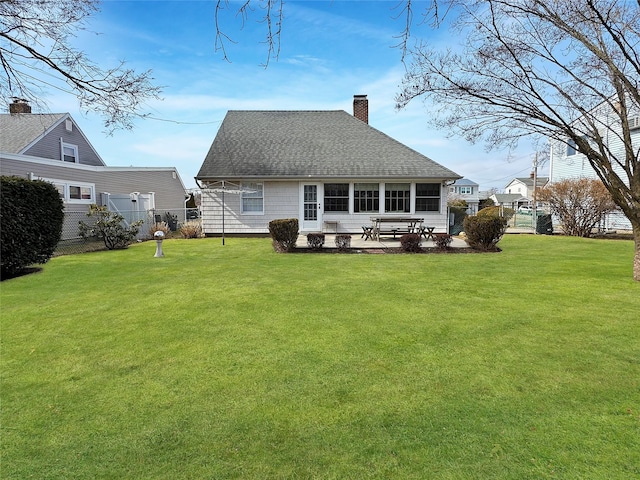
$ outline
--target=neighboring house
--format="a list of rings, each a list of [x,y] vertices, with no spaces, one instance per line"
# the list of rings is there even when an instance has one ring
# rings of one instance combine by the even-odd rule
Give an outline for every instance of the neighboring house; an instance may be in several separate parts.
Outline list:
[[[534,192],[536,188],[542,188],[548,183],[549,179],[548,177],[537,177],[536,181],[536,185],[534,188],[534,179],[531,177],[514,178],[504,189],[504,194],[517,194],[527,199],[527,201],[519,204],[519,205],[532,203],[535,195]]]
[[[454,184],[449,187],[449,196],[450,200],[463,200],[468,204],[467,213],[470,215],[474,215],[478,213],[480,199],[479,192],[479,184],[463,177],[462,179],[456,180]]]
[[[529,200],[528,198],[520,194],[516,193],[506,193],[502,194],[496,193],[490,196],[489,198],[494,201],[494,205],[511,209],[515,211],[521,206],[528,204]]]
[[[344,111],[228,111],[196,178],[202,188],[203,232],[208,235],[216,235],[224,232],[237,234],[268,233],[268,223],[273,219],[298,218],[301,232],[323,231],[330,223],[341,233],[362,232],[362,225],[370,225],[370,216],[393,215],[423,217],[426,224],[442,232],[447,231],[447,187],[461,176],[368,125],[368,102],[365,96],[354,96],[354,117]]]
[[[567,179],[587,178],[592,179],[599,179],[585,156],[577,150],[574,140],[567,139],[566,141],[550,140],[550,183],[555,183]],[[602,125],[607,126],[602,131],[606,145],[613,156],[623,159],[625,154],[623,144],[619,134],[621,128],[617,127],[619,120],[616,114],[608,114],[606,109],[601,116]],[[632,230],[631,221],[619,210],[605,217],[603,228],[628,230]],[[631,131],[631,142],[637,152],[640,148],[640,112],[636,115],[628,118]],[[624,172],[618,171],[619,176],[628,184],[628,180]]]
[[[22,101],[16,101],[11,105],[10,114],[0,114],[0,174],[47,180],[56,186],[65,205],[66,222],[63,233],[63,240],[77,236],[77,220],[80,212],[84,214],[92,203],[107,206],[112,210],[120,210],[127,218],[126,212],[134,212],[139,219],[150,210],[161,212],[184,208],[186,198],[184,185],[176,169],[172,167],[158,168],[108,167],[90,143],[69,113],[49,114],[32,114],[29,105]]]

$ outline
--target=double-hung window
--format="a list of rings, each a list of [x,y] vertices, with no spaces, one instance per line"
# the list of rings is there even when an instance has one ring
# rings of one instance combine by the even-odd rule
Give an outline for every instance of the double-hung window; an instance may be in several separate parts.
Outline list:
[[[349,183],[324,183],[324,212],[336,212],[349,213]]]
[[[410,183],[387,183],[385,186],[385,213],[406,213],[410,212]]]
[[[418,212],[440,212],[441,194],[441,187],[439,183],[417,183],[416,188],[415,211]]]
[[[379,183],[354,183],[354,213],[366,212],[375,213],[379,213],[379,202],[380,200]]]
[[[241,213],[246,214],[264,214],[264,204],[263,183],[250,182],[250,183],[242,183],[241,202]]]
[[[61,140],[61,157],[63,161],[68,162],[77,163],[79,162],[78,149],[76,145],[66,143]]]
[[[468,195],[473,193],[473,187],[469,186],[461,186],[460,189],[460,194],[464,194]]]

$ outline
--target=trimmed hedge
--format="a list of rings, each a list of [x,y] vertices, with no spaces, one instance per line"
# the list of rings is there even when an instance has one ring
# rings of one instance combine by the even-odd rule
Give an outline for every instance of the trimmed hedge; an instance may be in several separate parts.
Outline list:
[[[351,245],[351,235],[347,234],[339,234],[335,236],[335,244],[338,250],[341,251],[345,251],[349,249]]]
[[[2,277],[15,275],[29,265],[46,263],[52,256],[61,237],[64,218],[64,205],[57,189],[49,182],[38,180],[34,181],[19,177],[1,176],[0,181],[0,268]]]
[[[492,216],[468,216],[464,221],[465,240],[470,247],[476,250],[487,251],[497,251],[497,244],[501,239],[504,234],[506,229],[507,221],[504,217]]]
[[[412,233],[404,234],[400,239],[401,251],[409,253],[417,253],[422,251],[421,245],[421,239],[420,235]]]
[[[445,233],[434,233],[434,242],[437,248],[441,250],[445,250],[448,249],[453,240],[452,235]]]
[[[298,219],[294,218],[287,219],[277,219],[269,222],[269,231],[272,238],[275,251],[280,252],[291,252],[296,248],[296,244],[299,232],[298,229]]]
[[[316,250],[321,250],[325,242],[325,233],[308,233],[307,236],[307,243],[310,248]]]

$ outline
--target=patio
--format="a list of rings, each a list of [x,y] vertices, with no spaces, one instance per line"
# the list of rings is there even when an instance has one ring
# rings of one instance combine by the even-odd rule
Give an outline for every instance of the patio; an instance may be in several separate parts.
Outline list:
[[[400,237],[393,238],[384,236],[378,241],[366,240],[358,233],[352,234],[351,241],[351,249],[377,249],[400,248]],[[335,234],[325,234],[325,242],[322,249],[335,249]],[[450,248],[469,248],[466,242],[460,238],[453,236]],[[306,235],[301,234],[298,238],[296,247],[301,249],[308,248],[307,239]],[[435,248],[435,243],[431,240],[422,240],[421,245],[424,248]]]

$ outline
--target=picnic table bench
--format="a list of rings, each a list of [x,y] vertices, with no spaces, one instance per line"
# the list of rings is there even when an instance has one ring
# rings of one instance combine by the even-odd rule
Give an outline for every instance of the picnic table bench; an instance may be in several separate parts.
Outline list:
[[[423,224],[424,220],[423,218],[388,216],[383,217],[371,217],[370,219],[372,223],[371,234],[372,241],[373,240],[379,241],[381,235],[391,235],[395,238],[396,234],[415,233],[421,234],[424,230]],[[434,230],[431,227],[431,232]]]

